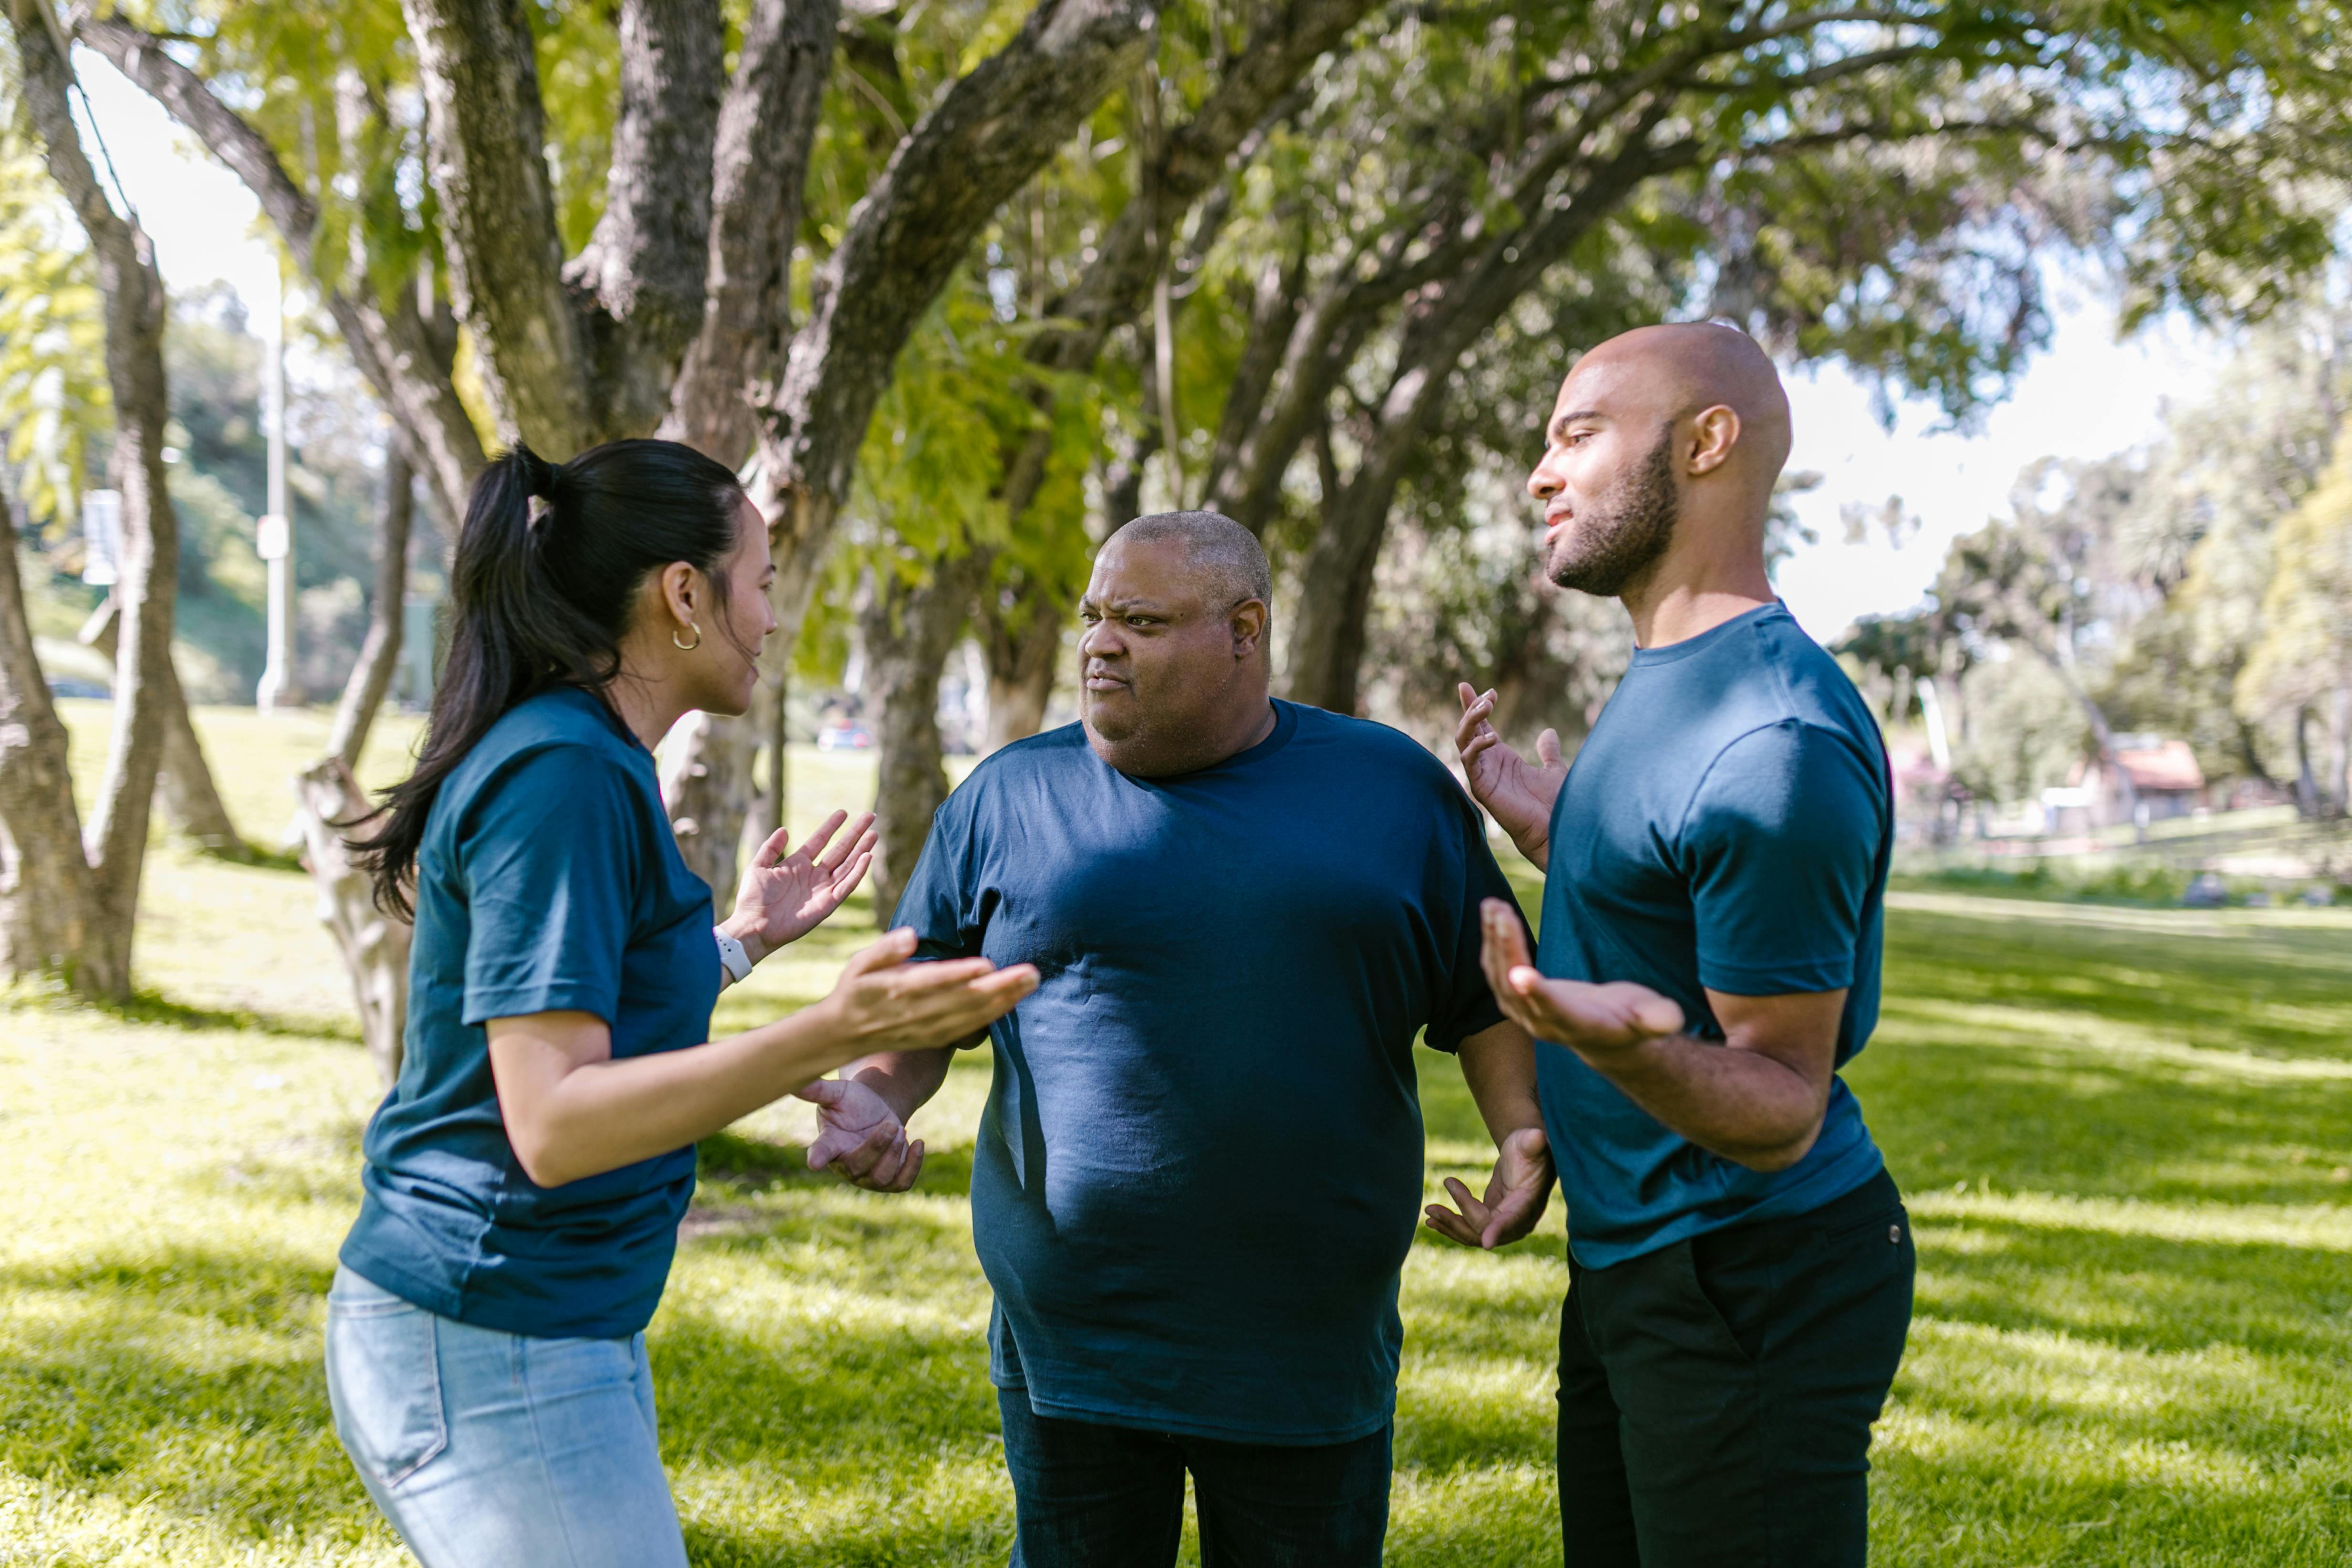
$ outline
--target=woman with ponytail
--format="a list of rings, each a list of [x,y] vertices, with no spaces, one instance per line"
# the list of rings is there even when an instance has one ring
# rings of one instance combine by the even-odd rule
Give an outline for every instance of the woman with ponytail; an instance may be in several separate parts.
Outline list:
[[[853,957],[831,994],[812,1007],[719,1041],[708,1035],[721,984],[828,917],[863,877],[874,846],[867,816],[835,839],[840,812],[793,854],[782,831],[761,848],[728,920],[714,930],[709,890],[683,865],[659,797],[650,749],[686,711],[745,712],[753,694],[760,642],[773,627],[765,523],[723,466],[677,443],[630,439],[551,466],[520,446],[494,461],[475,485],[456,548],[453,639],[419,763],[361,846],[382,902],[415,918],[404,1070],[364,1134],[363,1199],[330,1293],[327,1367],[337,1432],[372,1495],[426,1568],[683,1568],[685,1549],[658,1452],[644,1330],[660,1297],[694,1182],[694,1142],[783,1095],[839,1099],[814,1083],[836,1068],[877,1051],[931,1048],[972,1036],[1034,988],[1035,971],[974,961],[915,964],[912,932],[896,931]],[[856,1152],[870,1181],[911,1175],[920,1144]]]

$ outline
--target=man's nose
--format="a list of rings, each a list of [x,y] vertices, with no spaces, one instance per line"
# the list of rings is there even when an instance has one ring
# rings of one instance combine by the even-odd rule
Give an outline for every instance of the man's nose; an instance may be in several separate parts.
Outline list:
[[[1100,620],[1088,626],[1082,636],[1079,647],[1082,658],[1115,658],[1124,651],[1112,623],[1108,620]]]
[[[1564,484],[1560,478],[1550,470],[1548,458],[1543,462],[1539,462],[1529,474],[1526,487],[1528,493],[1538,501],[1548,501],[1562,490]]]

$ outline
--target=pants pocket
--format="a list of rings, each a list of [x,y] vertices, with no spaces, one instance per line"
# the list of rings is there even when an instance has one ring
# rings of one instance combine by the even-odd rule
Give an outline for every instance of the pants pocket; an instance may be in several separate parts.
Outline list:
[[[349,1302],[330,1298],[327,1369],[338,1437],[369,1480],[386,1489],[397,1487],[446,1448],[448,1436],[442,1395],[436,1316],[423,1309],[391,1298]]]

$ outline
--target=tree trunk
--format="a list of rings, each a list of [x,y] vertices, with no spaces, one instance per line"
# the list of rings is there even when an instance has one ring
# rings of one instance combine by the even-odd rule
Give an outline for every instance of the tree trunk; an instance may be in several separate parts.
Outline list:
[[[662,794],[684,861],[711,889],[715,910],[727,908],[736,889],[742,824],[751,813],[757,791],[752,766],[758,740],[754,725],[749,719],[730,719],[699,710],[689,712],[663,742]]]
[[[2322,806],[2312,753],[2310,735],[2312,713],[2308,704],[2297,706],[2294,718],[2294,729],[2297,764],[2295,794],[2298,815],[2307,820],[2315,820],[2321,816]]]
[[[2329,811],[2339,816],[2352,810],[2352,686],[2341,686],[2332,693],[2329,730],[2329,759],[2326,782]]]
[[[218,792],[173,667],[167,666],[169,682],[156,694],[163,715],[164,741],[156,792],[166,820],[184,838],[205,852],[236,860],[251,860],[253,853],[237,831]],[[78,638],[111,660],[120,660],[120,603],[111,595],[82,626]]]
[[[383,1088],[389,1091],[402,1068],[408,960],[414,927],[376,907],[371,879],[354,864],[344,834],[347,825],[371,815],[373,808],[342,759],[331,755],[294,777],[298,821],[305,847],[304,862],[318,893],[317,916],[333,937],[352,983],[363,1041]]]
[[[327,752],[355,773],[375,718],[397,668],[402,649],[409,545],[414,510],[413,473],[404,453],[395,442],[386,452],[382,518],[379,529],[377,574],[369,627],[337,710]]]
[[[251,860],[253,852],[237,830],[217,789],[173,666],[167,658],[163,664],[158,700],[164,712],[164,740],[158,790],[166,819],[186,840],[208,854],[236,860]]]
[[[15,980],[63,970],[79,988],[113,995],[128,990],[128,956],[106,940],[112,929],[102,917],[91,868],[84,857],[82,829],[69,775],[68,735],[55,710],[36,651],[17,566],[17,507],[0,466],[0,971]]]
[[[879,843],[872,868],[877,920],[887,921],[902,895],[938,809],[949,793],[937,721],[939,683],[944,660],[969,618],[974,591],[988,568],[985,553],[977,551],[936,564],[929,581],[910,586],[883,567],[860,625],[867,661],[862,691],[869,696],[868,711],[877,714],[878,779],[875,808]]]
[[[92,869],[99,916],[87,948],[65,960],[68,974],[82,987],[119,998],[129,994],[135,919],[150,816],[166,739],[165,703],[177,685],[169,661],[180,545],[163,457],[169,411],[162,346],[168,303],[148,235],[113,211],[84,152],[68,107],[71,67],[45,5],[34,25],[14,25],[23,7],[10,9],[21,68],[21,102],[43,146],[47,168],[73,207],[91,245],[104,308],[107,368],[117,423],[108,475],[122,497],[122,550],[117,595],[125,610],[119,636],[111,739],[96,815],[85,830],[84,849]]]
[[[1065,610],[1041,591],[1008,591],[1011,604],[985,602],[995,595],[984,594],[978,626],[988,674],[988,711],[983,752],[990,752],[1038,731],[1043,726],[1060,662]],[[1024,590],[1038,586],[1024,579]]]
[[[1352,716],[1360,704],[1360,678],[1377,565],[1396,484],[1380,482],[1381,464],[1369,463],[1354,482],[1326,495],[1321,524],[1302,566],[1291,612],[1291,630],[1284,676],[1286,693],[1293,700]]]

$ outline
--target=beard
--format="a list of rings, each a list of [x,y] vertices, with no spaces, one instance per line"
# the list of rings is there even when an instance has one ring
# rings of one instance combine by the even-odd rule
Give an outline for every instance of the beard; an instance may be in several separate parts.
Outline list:
[[[1633,471],[1624,475],[1597,501],[1588,515],[1572,517],[1570,529],[1554,547],[1546,564],[1548,577],[1556,584],[1601,597],[1614,597],[1654,567],[1670,546],[1678,519],[1679,506],[1671,455],[1673,427],[1664,429],[1650,452]]]

